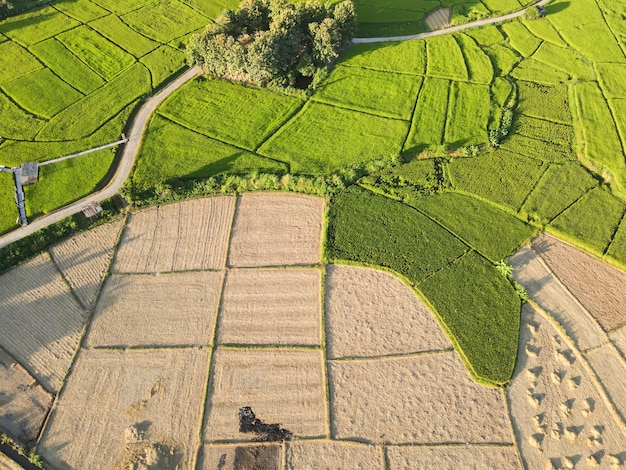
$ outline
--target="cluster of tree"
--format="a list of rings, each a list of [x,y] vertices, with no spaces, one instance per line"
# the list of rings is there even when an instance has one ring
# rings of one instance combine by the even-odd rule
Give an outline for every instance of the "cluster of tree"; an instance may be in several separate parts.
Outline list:
[[[218,77],[254,83],[263,86],[294,86],[298,77],[313,77],[339,56],[340,51],[349,45],[356,27],[355,7],[351,0],[346,0],[335,5],[323,4],[313,0],[297,5],[291,4],[284,0],[244,0],[237,11],[227,10],[202,33],[191,38],[187,50],[189,65],[201,65],[205,72]]]

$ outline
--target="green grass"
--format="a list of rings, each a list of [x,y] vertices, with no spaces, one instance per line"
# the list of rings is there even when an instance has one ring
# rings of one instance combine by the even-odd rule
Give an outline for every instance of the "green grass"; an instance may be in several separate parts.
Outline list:
[[[368,44],[356,44],[351,46],[340,61],[340,64],[370,68],[379,70],[421,75],[425,74],[426,58],[426,42],[417,40],[415,41],[408,41],[388,43]],[[412,60],[406,60],[409,56]]]
[[[71,140],[88,136],[129,104],[151,90],[149,73],[143,65],[136,63],[110,82],[100,88],[95,92],[78,101],[58,114],[47,123],[38,136],[38,140]]]
[[[140,189],[154,187],[157,183],[169,181],[173,179],[196,178],[206,178],[222,173],[246,174],[254,171],[276,173],[286,173],[287,166],[199,134],[156,115],[151,121],[146,136],[146,143],[142,148],[133,177],[133,183]]]
[[[445,78],[456,80],[468,80],[468,74],[463,55],[459,46],[452,35],[449,35],[430,38],[426,40],[427,48],[427,74],[432,77]]]
[[[4,138],[13,139],[32,139],[46,122],[28,113],[18,106],[0,91],[0,129]],[[6,162],[0,162],[1,163],[6,164]]]
[[[451,334],[463,357],[473,373],[479,380],[494,384],[505,384],[510,380],[515,366],[517,352],[520,322],[520,300],[510,283],[480,255],[471,252],[422,283],[419,288],[433,306]]]
[[[491,89],[492,96],[494,101],[498,106],[503,107],[507,105],[513,91],[513,86],[510,80],[497,76]]]
[[[57,10],[61,11],[71,17],[84,23],[109,14],[107,10],[88,0],[74,0],[72,1],[63,1],[55,2],[54,6]]]
[[[302,105],[301,100],[267,89],[243,85],[216,79],[206,79],[201,77],[192,81],[172,95],[159,109],[160,114],[177,123],[205,135],[252,151],[272,134],[280,125]]]
[[[513,129],[514,134],[525,136],[545,141],[569,149],[571,146],[574,138],[574,134],[572,126],[567,125],[519,114],[515,118]]]
[[[540,19],[523,21],[524,26],[535,36],[558,46],[567,47],[567,45],[556,30],[546,17]]]
[[[13,174],[11,173],[0,172],[0,234],[4,233],[16,227],[16,220],[19,213],[14,201],[14,187]]]
[[[240,2],[237,0],[213,0],[209,1],[203,0],[182,0],[185,4],[198,11],[209,18],[215,19],[226,9],[236,10]]]
[[[549,86],[528,82],[521,81],[517,82],[519,99],[517,109],[519,113],[529,116],[560,123],[571,124],[571,118],[567,87],[566,85]]]
[[[414,284],[419,283],[447,265],[467,251],[468,247],[444,229],[414,209],[385,197],[354,186],[334,196],[330,207],[326,254],[330,261],[343,260],[385,267],[402,275]]]
[[[541,40],[536,37],[520,22],[513,22],[502,25],[502,29],[509,38],[509,44],[524,57],[530,57],[541,44]]]
[[[626,77],[626,63],[596,63],[595,68],[598,76],[598,80],[604,93],[607,98],[626,98],[626,86],[624,86],[624,77]]]
[[[157,87],[185,66],[185,54],[181,51],[167,45],[164,45],[144,56],[140,61],[150,70],[153,88]]]
[[[586,192],[598,184],[591,174],[578,163],[568,163],[561,165],[552,165],[548,168],[524,203],[520,212],[531,220],[537,221],[545,225],[580,198]]]
[[[57,40],[53,38],[31,46],[31,51],[58,76],[73,87],[85,94],[88,94],[94,91],[105,83],[103,79],[86,65]]]
[[[316,92],[313,99],[317,101],[340,105],[353,109],[392,118],[410,120],[421,82],[421,77],[379,71],[353,67],[347,67],[337,66]]]
[[[626,99],[614,99],[609,101],[609,106],[611,109],[616,126],[621,138],[622,144],[622,148],[626,149]]]
[[[7,18],[0,23],[0,32],[13,39],[24,46],[29,46],[68,30],[78,25],[78,22],[49,6],[45,6],[22,14]],[[3,59],[7,56],[0,54]]]
[[[292,173],[313,174],[326,174],[342,168],[386,157],[398,156],[409,126],[405,121],[395,120],[330,106],[320,103],[309,102],[297,116],[290,121],[260,147],[259,153],[266,156],[289,163]]]
[[[548,42],[544,42],[533,55],[533,59],[540,61],[570,75],[571,77],[586,80],[593,78],[593,72],[588,64],[577,54],[570,49],[557,46]]]
[[[473,28],[469,29],[465,34],[469,35],[477,41],[480,45],[487,46],[503,42],[505,38],[500,31],[496,26],[485,26],[487,27]]]
[[[602,255],[611,240],[622,218],[626,206],[624,202],[618,199],[605,187],[601,187],[586,193],[583,197],[557,217],[551,224],[553,228],[569,237]]]
[[[91,193],[106,175],[112,163],[115,153],[115,149],[106,149],[94,153],[42,167],[38,170],[40,178],[37,184],[25,186],[27,216],[31,217],[37,214],[50,212],[55,209],[66,205]]]
[[[10,66],[3,65],[0,69],[0,84],[3,84],[31,72],[42,68],[41,63],[31,54],[24,48],[13,42],[0,43],[0,56],[5,64],[10,64]]]
[[[493,16],[499,15],[505,13],[507,13],[520,8],[520,4],[516,1],[506,0],[483,0],[483,4],[488,8]]]
[[[507,75],[520,60],[520,57],[512,50],[508,47],[502,44],[496,44],[485,48],[486,53],[492,62],[495,74],[499,76]]]
[[[6,83],[3,87],[8,96],[9,96],[22,107],[29,112],[35,115],[46,118],[50,118],[82,97],[83,95],[71,87],[46,68],[32,72],[13,81]]]
[[[419,95],[409,135],[405,144],[404,150],[410,152],[418,152],[430,146],[442,144],[446,119],[446,114],[450,82],[445,80],[427,77],[424,81],[422,88]]]
[[[458,158],[451,161],[449,165],[450,174],[454,188],[463,192],[476,195],[517,212],[543,172],[545,167],[543,162],[510,153],[503,150],[498,150],[486,155],[472,158]]]
[[[87,26],[82,26],[56,36],[65,46],[88,66],[103,78],[108,81],[115,77],[123,70],[131,65],[134,61],[133,57],[122,49],[109,41]]]
[[[580,123],[582,127],[585,141],[585,157],[601,171],[607,173],[612,185],[623,194],[626,194],[626,163],[615,124],[607,104],[597,84],[590,82],[575,84],[574,88],[580,116]]]
[[[624,56],[612,33],[603,21],[591,24],[587,24],[581,27],[577,26],[567,29],[560,30],[561,34],[568,43],[571,46],[590,59],[599,62],[618,62],[624,60]]]
[[[118,15],[121,15],[140,8],[146,5],[154,2],[154,0],[94,0],[94,2],[112,12]]]
[[[164,43],[172,40],[204,26],[210,21],[204,16],[177,0],[163,0],[163,1],[152,3],[124,15],[121,19],[131,27],[140,33],[147,37]]]
[[[513,133],[508,136],[501,144],[501,148],[510,152],[550,162],[561,162],[569,160],[575,160],[575,156],[571,150],[570,145],[563,145],[555,144],[548,139],[542,140],[545,138],[540,134],[535,135],[540,138],[534,138],[519,134]]]
[[[444,143],[455,147],[487,143],[487,127],[490,111],[490,95],[488,86],[459,82],[452,82],[450,92],[450,99],[448,107]]]
[[[115,15],[109,15],[91,22],[89,25],[103,36],[119,46],[137,58],[141,57],[160,46],[160,44],[152,40],[145,37],[131,28],[123,22]]]
[[[552,2],[546,7],[547,11],[546,17],[555,27],[560,33],[564,29],[571,27],[580,26],[601,21],[603,21],[603,17],[594,0],[580,0],[576,2],[571,2],[567,0],[557,0]]]
[[[494,263],[506,258],[532,235],[534,231],[531,227],[512,215],[497,208],[492,205],[472,197],[452,192],[446,192],[417,200],[413,205],[434,219]]]
[[[546,85],[559,85],[569,80],[570,76],[568,73],[556,69],[552,66],[531,58],[522,61],[512,71],[511,76],[516,79],[522,81]]]
[[[618,230],[615,235],[607,252],[607,255],[615,260],[617,260],[622,266],[626,266],[626,219],[622,219],[622,221]]]
[[[455,37],[459,44],[464,56],[469,75],[469,80],[473,82],[484,84],[489,84],[492,82],[494,73],[493,67],[490,59],[482,50],[475,41],[471,37],[464,34],[460,34]]]

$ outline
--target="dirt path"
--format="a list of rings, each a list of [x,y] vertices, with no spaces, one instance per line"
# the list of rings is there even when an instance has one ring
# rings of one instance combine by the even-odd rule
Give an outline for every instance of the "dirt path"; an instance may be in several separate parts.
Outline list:
[[[373,43],[401,41],[416,39],[422,39],[430,37],[454,33],[468,29],[487,25],[509,20],[522,16],[529,8],[533,8],[537,6],[544,6],[552,0],[540,0],[540,1],[528,7],[521,10],[497,17],[480,20],[439,30],[411,35],[387,37],[361,38],[354,38],[352,44],[367,43]]]
[[[128,141],[125,145],[119,164],[113,177],[105,188],[35,220],[31,223],[8,233],[0,237],[0,248],[19,240],[43,228],[81,211],[83,206],[93,201],[100,201],[111,197],[115,195],[129,176],[142,141],[143,132],[146,127],[149,118],[156,108],[169,96],[176,90],[200,73],[200,67],[195,67],[188,70],[166,87],[146,101],[141,107],[135,117],[131,128],[128,134]]]

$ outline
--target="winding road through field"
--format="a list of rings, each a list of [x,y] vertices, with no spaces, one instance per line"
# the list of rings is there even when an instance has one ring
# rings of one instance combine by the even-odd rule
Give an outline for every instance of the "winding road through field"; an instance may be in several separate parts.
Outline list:
[[[198,66],[188,70],[143,104],[133,119],[132,126],[128,134],[128,141],[125,146],[117,168],[113,177],[103,189],[70,204],[62,208],[38,218],[27,225],[14,230],[0,237],[0,249],[33,233],[81,211],[84,206],[94,201],[100,201],[114,196],[119,190],[130,174],[142,141],[143,134],[152,113],[170,94],[202,72]],[[509,20],[523,15],[527,9],[546,4],[552,0],[540,0],[540,1],[524,9],[502,16],[477,21],[430,32],[404,36],[368,38],[355,38],[352,42],[356,44],[401,41],[415,39],[419,39],[453,33],[472,28]]]

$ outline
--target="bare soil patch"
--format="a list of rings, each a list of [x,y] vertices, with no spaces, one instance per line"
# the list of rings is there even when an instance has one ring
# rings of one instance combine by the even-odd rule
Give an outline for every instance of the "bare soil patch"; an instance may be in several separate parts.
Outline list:
[[[326,285],[326,316],[328,353],[331,358],[350,357],[361,357],[408,353],[453,348],[430,311],[418,298],[415,293],[396,277],[390,274],[368,268],[334,265],[329,265],[327,270]]]
[[[397,447],[391,446],[386,449],[390,468],[414,468],[422,470],[434,470],[463,468],[472,469],[487,469],[510,470],[522,468],[517,450],[514,446],[481,446],[467,444],[463,445],[429,447],[427,446],[407,446]]]
[[[74,236],[50,249],[52,258],[65,277],[70,286],[83,306],[92,310],[105,275],[108,270],[123,222],[122,218],[120,219]]]
[[[243,407],[251,407],[257,418],[268,424],[276,424],[292,433],[294,437],[317,437],[326,433],[326,411],[322,359],[322,352],[317,350],[263,349],[233,349],[219,347],[215,354],[209,397],[207,401],[207,415],[204,431],[204,441],[221,441],[226,440],[253,441],[259,438],[255,433],[240,432],[239,410]]]
[[[282,468],[282,456],[283,450],[281,445],[257,443],[259,444],[253,444],[219,445],[215,446],[211,445],[204,445],[202,449],[199,463],[197,469],[200,470],[213,470],[217,469],[222,470],[278,470]]]
[[[574,341],[577,347],[581,350],[599,346],[607,340],[606,335],[593,317],[585,311],[567,289],[563,288],[551,271],[541,262],[541,258],[529,247],[523,247],[509,259],[514,268],[513,275],[516,281],[525,287],[532,298],[543,309],[550,313],[562,326]]]
[[[522,322],[518,362],[511,385],[507,391],[514,428],[523,460],[527,468],[591,468],[600,466],[608,469],[610,464],[622,463],[626,450],[626,438],[613,413],[609,410],[597,388],[597,383],[584,366],[576,349],[538,312],[526,303],[522,311]]]
[[[42,388],[30,374],[5,351],[0,347],[0,431],[6,434],[23,445],[29,447],[33,447],[52,401],[52,396]]]
[[[598,348],[586,352],[585,356],[600,381],[605,389],[614,406],[621,417],[623,423],[626,423],[626,361],[609,341],[607,343]]]
[[[626,360],[626,324],[625,326],[615,329],[608,333],[611,340],[614,345],[620,352],[623,358]]]
[[[434,31],[449,26],[450,24],[452,12],[452,8],[444,7],[439,7],[429,13],[423,20],[427,27],[429,31]]]
[[[224,268],[229,234],[234,206],[234,196],[220,196],[182,202],[146,210],[130,215],[113,268],[115,272],[143,273]]]
[[[0,452],[0,470],[23,470],[23,468],[12,460]]]
[[[85,350],[81,351],[40,443],[38,450],[44,459],[59,468],[95,469],[100,468],[127,469],[131,468],[154,469],[193,468],[199,443],[202,403],[207,378],[209,353],[207,349],[158,349],[154,350]]]
[[[370,442],[398,444],[411,443],[421,444],[459,442],[482,443],[513,443],[503,393],[499,390],[477,385],[470,377],[464,365],[455,352],[447,352],[409,357],[374,360],[329,361],[329,375],[333,422],[332,437],[339,439],[366,440]]]
[[[41,254],[32,260],[0,276],[0,338],[0,344],[42,384],[47,391],[56,392],[61,385],[79,342],[87,315],[72,295],[68,287],[52,262],[48,254]]]
[[[316,264],[320,262],[324,202],[322,198],[286,193],[250,193],[241,195],[238,202],[232,234],[228,263],[232,266],[242,267]]]
[[[579,250],[568,244],[548,235],[544,234],[533,241],[533,249],[539,253],[546,263],[561,281],[597,320],[605,330],[610,330],[626,322],[626,273],[619,270],[598,259]]]
[[[350,442],[342,442],[326,440],[302,440],[288,443],[286,464],[286,468],[295,470],[306,469],[320,469],[324,468],[333,469],[373,469],[384,468],[382,447]]]
[[[319,345],[321,341],[321,272],[317,269],[234,269],[227,272],[218,335],[218,343],[243,344]]]
[[[157,275],[112,275],[107,280],[92,321],[87,341],[88,346],[157,346],[208,345],[212,343],[214,330],[222,283],[223,272],[196,272],[172,273]]]

